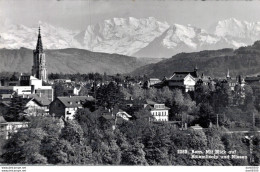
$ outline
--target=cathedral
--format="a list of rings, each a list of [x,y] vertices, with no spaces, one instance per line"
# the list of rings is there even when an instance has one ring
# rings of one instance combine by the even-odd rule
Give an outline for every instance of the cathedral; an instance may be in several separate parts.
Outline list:
[[[37,43],[36,48],[33,52],[33,61],[32,72],[32,76],[33,76],[45,82],[47,81],[47,70],[46,65],[45,54],[43,50],[43,47],[41,38],[40,27],[39,28],[38,39]]]

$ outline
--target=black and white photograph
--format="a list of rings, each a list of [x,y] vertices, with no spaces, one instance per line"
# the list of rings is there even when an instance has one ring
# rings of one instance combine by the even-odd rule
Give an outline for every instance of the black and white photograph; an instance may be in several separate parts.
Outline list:
[[[219,1],[131,0],[0,0],[0,172],[30,172],[29,168],[54,167],[56,172],[60,168],[79,167],[77,168],[91,167],[93,171],[97,166],[122,167],[138,167],[167,167],[170,172],[176,167],[216,167],[223,166],[230,170],[239,166],[245,172],[258,172],[260,163],[260,1]]]

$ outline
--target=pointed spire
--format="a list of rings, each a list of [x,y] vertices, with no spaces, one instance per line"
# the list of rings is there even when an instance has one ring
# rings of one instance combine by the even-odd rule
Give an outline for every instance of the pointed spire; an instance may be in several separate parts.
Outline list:
[[[229,69],[228,69],[226,78],[230,78]]]
[[[38,39],[36,47],[36,52],[39,53],[43,53],[43,48],[42,44],[41,35],[40,30],[41,32],[40,25],[39,28]]]

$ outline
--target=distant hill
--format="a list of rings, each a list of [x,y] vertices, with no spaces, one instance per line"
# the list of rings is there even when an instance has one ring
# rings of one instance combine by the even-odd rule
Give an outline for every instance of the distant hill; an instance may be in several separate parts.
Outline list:
[[[150,77],[157,77],[161,78],[165,76],[168,77],[175,71],[192,71],[196,65],[199,69],[199,73],[204,73],[204,75],[208,75],[216,77],[224,77],[226,74],[228,69],[230,70],[230,74],[234,77],[239,74],[244,75],[252,75],[260,73],[260,41],[256,41],[252,46],[242,47],[236,50],[230,49],[210,50],[198,52],[190,53],[181,53],[174,56],[172,58],[163,60],[155,64],[151,64],[138,68],[130,74],[137,75],[143,75],[145,74]]]
[[[47,66],[48,73],[78,73],[76,72],[82,73],[95,72],[111,74],[122,73],[128,73],[141,66],[153,62],[153,60],[146,61],[142,59],[138,60],[137,58],[133,57],[115,54],[99,53],[95,52],[91,52],[87,50],[70,48],[69,49],[51,50],[45,50]],[[0,49],[0,71],[19,72],[31,72],[32,65],[33,61],[33,52],[31,49],[23,48],[11,50],[12,49]]]

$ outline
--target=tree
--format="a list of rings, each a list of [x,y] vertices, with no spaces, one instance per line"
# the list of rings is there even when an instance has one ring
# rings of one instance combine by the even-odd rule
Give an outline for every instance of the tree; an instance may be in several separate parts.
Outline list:
[[[83,131],[80,125],[75,121],[68,121],[65,123],[65,127],[62,129],[61,133],[61,137],[68,141],[72,144],[77,143],[77,144],[81,144],[81,143],[83,139]]]
[[[218,113],[220,109],[224,108],[230,105],[231,95],[231,90],[229,86],[227,81],[223,80],[225,81],[220,81],[216,83],[216,87],[214,92],[212,92],[213,96],[212,103],[212,107],[213,107],[215,112]]]
[[[81,87],[80,91],[79,92],[79,96],[85,96],[89,95],[89,90],[85,87]]]
[[[210,101],[210,89],[208,85],[204,85],[203,82],[204,81],[198,81],[195,86],[195,100],[197,105],[201,103],[209,103]]]
[[[236,155],[243,156],[247,155],[248,153],[248,148],[243,142],[243,140],[244,136],[240,134],[231,134],[233,135],[228,134],[224,134],[221,139],[225,147],[226,152],[231,151],[237,150],[236,151]],[[233,166],[234,165],[248,165],[248,164],[247,160],[241,159],[232,159],[230,160]]]
[[[114,82],[110,82],[108,85],[104,85],[99,88],[98,87],[97,94],[97,98],[98,102],[97,102],[99,106],[103,106],[107,108],[113,108],[117,105],[119,105],[122,101],[124,97],[124,96],[119,87]]]
[[[216,124],[216,115],[214,113],[213,109],[210,105],[209,103],[203,103],[199,105],[199,109],[197,117],[196,123],[200,124],[201,126],[205,128],[209,127],[210,123],[212,123]]]
[[[123,152],[122,156],[122,160],[121,164],[124,165],[146,165],[148,164],[145,158],[145,152],[143,151],[144,145],[138,142],[134,142],[129,148]]]
[[[25,116],[26,112],[24,111],[29,108],[27,107],[26,106],[27,100],[22,98],[21,96],[14,95],[14,96],[11,100],[11,101],[10,105],[6,114],[4,114],[4,118],[8,121],[22,121],[26,119]]]
[[[189,115],[194,114],[196,111],[196,103],[193,101],[191,99],[188,95],[184,96],[181,90],[177,89],[173,90],[173,98],[171,104],[169,104],[171,109],[170,108],[169,115],[170,120],[183,120],[183,118],[187,119],[188,120],[185,122],[190,122],[188,119],[191,119],[191,117],[189,118]]]
[[[24,164],[46,164],[47,160],[40,152],[41,141],[43,140],[46,135],[46,134],[42,129],[38,128],[30,128],[32,129],[20,130],[16,133],[9,139],[4,147],[5,152],[2,157],[3,157],[5,163],[11,164],[15,164],[19,163]]]

